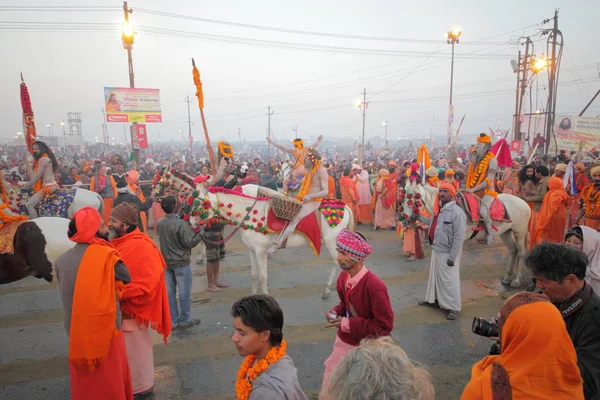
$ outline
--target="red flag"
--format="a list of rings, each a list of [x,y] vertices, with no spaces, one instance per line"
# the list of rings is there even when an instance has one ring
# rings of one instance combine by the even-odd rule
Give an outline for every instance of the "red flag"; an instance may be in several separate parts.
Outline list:
[[[31,102],[27,86],[26,85],[21,74],[20,94],[23,113],[24,139],[29,152],[32,153],[32,145],[36,140],[36,131],[34,119],[34,114],[32,109]]]

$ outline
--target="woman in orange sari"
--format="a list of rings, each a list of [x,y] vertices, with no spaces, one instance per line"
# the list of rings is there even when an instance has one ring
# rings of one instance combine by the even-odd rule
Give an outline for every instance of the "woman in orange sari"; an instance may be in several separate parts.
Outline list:
[[[548,182],[548,190],[544,197],[537,222],[535,235],[531,240],[534,246],[544,241],[548,241],[554,243],[559,243],[563,242],[567,219],[567,209],[570,199],[563,186],[563,181],[557,177],[551,177]]]
[[[461,400],[527,400],[531,399],[554,400],[584,400],[583,383],[577,363],[577,357],[574,346],[565,327],[565,323],[559,311],[544,295],[526,292],[522,292],[509,298],[502,307],[498,323],[502,350],[501,355],[487,356],[473,366],[471,379],[462,394]]]
[[[374,229],[380,228],[385,229],[394,228],[396,227],[395,218],[395,205],[397,197],[397,185],[395,180],[390,179],[389,172],[386,168],[379,171],[379,178],[375,185],[375,191],[374,195],[375,205],[375,214]]]

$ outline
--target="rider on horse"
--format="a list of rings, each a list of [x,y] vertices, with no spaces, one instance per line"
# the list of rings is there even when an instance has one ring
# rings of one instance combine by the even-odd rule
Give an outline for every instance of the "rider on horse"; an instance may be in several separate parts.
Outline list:
[[[283,192],[286,196],[288,193],[288,187],[291,182],[297,182],[301,181],[305,174],[304,161],[307,150],[303,145],[303,140],[299,138],[293,139],[293,148],[280,145],[267,137],[266,140],[271,144],[277,148],[292,155],[294,158],[294,165],[292,171],[289,176],[284,179],[283,184]],[[313,149],[317,147],[323,138],[321,134],[314,143],[309,147]]]
[[[30,173],[31,179],[26,182],[19,182],[18,186],[24,189],[29,189],[33,187],[33,194],[26,204],[27,211],[31,219],[38,218],[36,207],[45,197],[50,195],[57,191],[59,187],[54,177],[54,173],[58,171],[58,163],[53,153],[44,142],[36,141],[32,145],[32,152],[34,159],[33,171]]]
[[[320,205],[323,197],[327,196],[328,192],[328,179],[327,172],[322,165],[321,156],[315,149],[310,148],[306,151],[304,163],[307,173],[303,181],[297,200],[301,201],[304,203],[296,216],[289,223],[279,237],[277,241],[273,242],[267,250],[267,254],[274,254],[280,246],[294,231],[298,223],[305,217],[316,211]]]
[[[479,208],[480,217],[485,227],[487,234],[487,242],[490,246],[494,241],[492,224],[489,210],[498,193],[494,189],[493,184],[498,168],[498,163],[493,153],[490,152],[491,148],[491,139],[489,135],[481,133],[477,140],[477,144],[469,156],[470,160],[470,164],[466,181],[466,188],[465,192],[474,194],[482,199]]]

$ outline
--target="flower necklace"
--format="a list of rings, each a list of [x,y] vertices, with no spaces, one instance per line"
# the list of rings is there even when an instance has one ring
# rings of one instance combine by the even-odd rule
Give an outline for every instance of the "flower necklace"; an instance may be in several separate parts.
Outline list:
[[[302,201],[303,201],[303,199],[308,193],[311,186],[313,176],[314,176],[317,170],[321,165],[321,161],[317,161],[313,166],[311,170],[304,179],[300,190],[296,198],[297,200]]]
[[[247,356],[240,367],[237,376],[236,388],[237,400],[247,400],[252,390],[253,382],[259,375],[267,370],[269,366],[276,363],[286,355],[287,344],[285,340],[282,340],[281,345],[274,347],[272,347],[263,359],[256,361],[256,357],[252,355]]]
[[[591,184],[582,191],[582,199],[584,200],[584,204],[585,215],[589,217],[596,217],[596,210],[600,209],[600,191],[595,192],[594,194],[595,188],[593,184]]]
[[[439,178],[440,177],[434,176],[427,179],[427,182],[430,186],[435,187],[437,188],[441,182]]]
[[[471,189],[477,186],[483,181],[488,168],[489,162],[494,156],[492,152],[488,152],[485,156],[480,162],[476,168],[473,162],[470,164],[468,173],[466,181],[466,185],[467,189]]]

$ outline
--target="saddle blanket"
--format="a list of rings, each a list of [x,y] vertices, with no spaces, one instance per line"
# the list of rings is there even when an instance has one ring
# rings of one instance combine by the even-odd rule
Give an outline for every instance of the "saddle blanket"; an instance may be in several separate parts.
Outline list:
[[[68,210],[75,196],[77,188],[72,188],[70,189],[60,189],[51,195],[44,198],[36,208],[38,209],[39,216],[46,217],[57,217],[68,218]]]
[[[0,254],[14,254],[14,238],[17,228],[23,223],[29,220],[21,220],[19,221],[12,221],[2,225],[0,225]]]
[[[509,217],[505,208],[503,204],[500,200],[496,198],[493,202],[490,208],[490,216],[492,221],[503,222],[510,222]],[[466,199],[468,212],[471,218],[475,222],[480,221],[479,208],[479,203],[478,199],[471,194],[465,192],[461,192],[461,195]]]
[[[294,232],[303,235],[307,240],[315,255],[320,256],[321,240],[321,233],[318,221],[317,220],[317,213],[315,212],[300,220]],[[273,210],[269,207],[267,219],[267,229],[273,233],[279,233],[286,227],[287,220],[279,218],[274,214]]]

